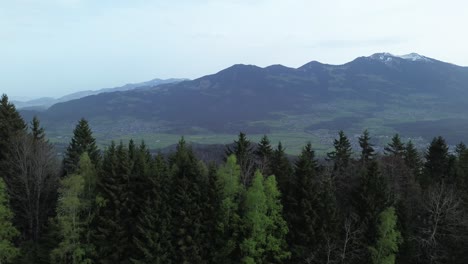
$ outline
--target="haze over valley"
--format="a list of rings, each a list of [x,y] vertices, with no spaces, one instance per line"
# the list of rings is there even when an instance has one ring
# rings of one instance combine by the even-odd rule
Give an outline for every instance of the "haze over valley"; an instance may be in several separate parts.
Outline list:
[[[17,0],[0,2],[0,264],[468,264],[468,34],[468,1],[399,0],[385,1],[361,0],[261,0],[135,1],[116,0]]]

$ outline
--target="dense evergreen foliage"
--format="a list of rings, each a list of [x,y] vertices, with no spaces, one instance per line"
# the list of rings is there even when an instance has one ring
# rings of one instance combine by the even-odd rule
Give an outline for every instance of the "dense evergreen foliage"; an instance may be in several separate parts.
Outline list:
[[[468,245],[468,149],[460,143],[452,154],[443,137],[436,137],[424,153],[419,153],[411,141],[405,142],[396,134],[385,149],[385,155],[374,151],[369,133],[365,131],[359,139],[360,149],[353,150],[344,132],[339,133],[326,160],[317,157],[311,144],[307,143],[298,157],[288,157],[281,143],[274,149],[266,135],[258,144],[253,144],[243,132],[227,151],[224,163],[215,165],[202,162],[182,137],[175,151],[168,155],[152,155],[144,143],[138,145],[131,141],[110,144],[100,155],[90,128],[84,119],[79,122],[61,165],[38,119],[34,119],[29,130],[5,95],[0,106],[0,177],[0,263],[291,263],[467,263],[466,249]]]

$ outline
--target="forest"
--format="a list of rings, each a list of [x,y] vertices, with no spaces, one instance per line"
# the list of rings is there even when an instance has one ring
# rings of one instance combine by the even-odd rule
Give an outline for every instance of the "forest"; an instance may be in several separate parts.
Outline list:
[[[223,164],[204,162],[195,155],[190,146],[182,136],[174,153],[153,155],[144,142],[112,143],[104,150],[98,148],[90,126],[84,118],[78,121],[71,140],[61,160],[36,117],[28,124],[4,94],[0,103],[0,263],[204,263],[308,263],[370,263],[374,264],[411,263],[468,263],[468,151],[463,143],[458,144],[455,151],[450,151],[443,137],[436,136],[426,150],[418,150],[411,141],[404,142],[397,133],[381,154],[374,150],[371,136],[366,129],[359,138],[359,149],[353,149],[345,133],[341,130],[325,160],[316,156],[312,145],[306,142],[299,157],[288,157],[281,142],[271,143],[266,134],[259,143],[251,142],[242,131],[236,140],[227,147]]]

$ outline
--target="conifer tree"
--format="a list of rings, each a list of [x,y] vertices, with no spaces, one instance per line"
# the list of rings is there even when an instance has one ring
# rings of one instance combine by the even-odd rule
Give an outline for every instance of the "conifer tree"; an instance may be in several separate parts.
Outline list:
[[[128,231],[130,237],[134,237],[138,232],[137,227],[135,224],[144,210],[144,205],[150,191],[149,187],[151,183],[149,182],[151,161],[151,155],[144,142],[142,142],[138,147],[135,145],[133,140],[130,140],[128,147],[128,157],[130,169],[127,185],[128,191],[127,209],[128,217]],[[138,251],[136,243],[130,243],[128,251],[129,250],[136,253]],[[136,260],[141,257],[135,256]]]
[[[318,219],[315,226],[317,239],[317,246],[314,250],[313,259],[315,263],[324,263],[331,262],[337,259],[336,251],[338,246],[340,226],[339,227],[340,222],[339,211],[334,182],[330,174],[324,174],[319,184],[317,202],[316,206],[317,210]]]
[[[217,240],[219,232],[218,225],[220,222],[219,214],[221,209],[222,203],[222,192],[221,187],[219,184],[216,165],[212,162],[208,167],[208,181],[205,187],[205,202],[204,200],[205,205],[203,208],[203,232],[205,235],[203,239],[203,245],[204,247],[202,251],[204,252],[203,259],[208,263],[218,263],[216,259],[218,258],[217,252],[219,245]]]
[[[88,123],[85,119],[81,119],[76,126],[73,132],[73,136],[65,153],[65,156],[63,160],[63,169],[65,175],[73,173],[77,168],[80,156],[85,152],[87,152],[91,160],[96,167],[100,160],[100,154]]]
[[[293,179],[293,169],[289,160],[286,154],[281,142],[279,142],[276,150],[274,150],[272,161],[272,173],[275,177],[278,183],[278,186],[282,195],[283,204],[286,204],[287,197],[289,196],[288,189],[289,191],[290,184]]]
[[[171,184],[168,173],[166,161],[162,155],[157,155],[152,163],[149,175],[143,179],[144,185],[146,186],[145,191],[142,212],[138,216],[135,225],[137,232],[133,240],[139,253],[132,260],[133,263],[141,263],[170,264],[173,256],[173,251],[171,245],[171,237],[170,230],[171,214],[169,205],[170,201],[169,196],[169,187]]]
[[[259,143],[257,144],[257,148],[254,153],[256,157],[258,169],[265,175],[270,175],[271,173],[272,160],[273,150],[270,141],[266,135],[264,135]]]
[[[380,172],[378,164],[375,160],[368,164],[367,170],[362,173],[359,187],[354,194],[353,201],[354,206],[362,222],[366,227],[365,235],[366,239],[365,243],[370,246],[375,242],[379,214],[389,207],[393,205],[393,200],[389,191],[388,184],[386,180]]]
[[[14,246],[14,240],[19,234],[18,230],[14,227],[12,222],[13,218],[13,214],[9,207],[9,201],[6,186],[3,180],[0,177],[0,263],[13,263],[14,258],[19,255],[19,249]]]
[[[398,252],[398,248],[401,243],[401,235],[397,228],[397,216],[393,207],[389,207],[382,212],[379,216],[379,223],[377,231],[377,240],[375,246],[369,247],[373,264],[394,264],[396,260],[396,255]]]
[[[426,161],[424,165],[424,172],[422,178],[420,182],[422,187],[425,188],[432,184],[438,183],[449,176],[450,167],[449,169],[449,160],[448,147],[444,139],[440,136],[433,139],[430,145],[427,150],[425,157]]]
[[[405,165],[409,168],[411,169],[412,173],[416,179],[418,178],[421,170],[422,164],[422,162],[418,152],[411,140],[410,139],[405,146],[404,157]]]
[[[133,238],[129,231],[130,219],[130,213],[128,208],[129,190],[128,185],[130,170],[130,162],[128,156],[128,149],[121,143],[116,147],[113,142],[106,151],[101,172],[99,176],[98,187],[98,195],[97,199],[100,206],[98,210],[96,222],[96,230],[94,234],[98,258],[96,261],[100,263],[130,263],[131,255],[135,253],[128,250]]]
[[[456,153],[457,158],[461,158],[460,157],[467,149],[466,145],[462,142],[460,142],[460,143],[456,145],[455,153]]]
[[[331,152],[327,154],[329,160],[333,161],[334,163],[334,171],[341,173],[348,167],[352,153],[351,145],[348,139],[342,130],[339,133],[339,138],[334,140],[334,151]]]
[[[361,154],[360,159],[361,163],[365,165],[366,164],[371,160],[372,160],[375,155],[373,146],[370,142],[371,139],[368,131],[367,128],[359,138],[359,144],[361,148]]]
[[[45,131],[43,127],[41,127],[39,119],[35,116],[31,122],[31,129],[32,135],[35,140],[40,140],[40,141],[45,139]]]
[[[318,220],[317,207],[316,208],[318,192],[317,179],[317,162],[310,141],[303,149],[295,164],[295,178],[289,194],[290,201],[287,207],[286,216],[289,228],[289,241],[292,251],[292,261],[293,263],[305,258],[308,253],[312,251],[317,241],[315,226]]]
[[[384,148],[384,153],[389,156],[403,158],[405,149],[400,137],[399,134],[395,134],[392,138],[390,143]]]
[[[285,220],[283,216],[283,207],[281,203],[281,194],[278,188],[275,176],[269,176],[264,181],[264,187],[266,198],[268,223],[266,243],[266,255],[264,258],[264,263],[281,263],[290,257],[290,254],[286,240],[286,236],[288,232],[287,222]]]
[[[254,173],[255,165],[253,157],[254,153],[253,147],[251,143],[247,138],[245,133],[240,132],[237,140],[234,141],[234,147],[228,147],[226,153],[227,156],[234,154],[241,169],[241,181],[244,186],[248,186]]]
[[[173,260],[174,263],[201,263],[204,253],[201,238],[204,237],[202,224],[203,220],[203,198],[202,187],[206,182],[206,175],[203,175],[199,164],[192,151],[186,144],[185,140],[182,138],[179,142],[175,153],[170,157],[169,162],[171,176],[173,180],[172,187],[171,207],[172,211],[172,226],[174,250],[176,253]]]
[[[6,159],[8,154],[6,152],[8,149],[8,145],[12,138],[18,134],[26,132],[27,125],[26,124],[13,104],[9,100],[7,95],[3,94],[0,100],[0,161]]]

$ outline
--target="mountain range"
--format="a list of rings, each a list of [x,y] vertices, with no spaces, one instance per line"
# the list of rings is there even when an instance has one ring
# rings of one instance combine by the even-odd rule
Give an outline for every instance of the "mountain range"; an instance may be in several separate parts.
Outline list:
[[[92,95],[55,104],[42,112],[23,110],[22,114],[28,119],[37,114],[51,134],[59,135],[71,130],[78,119],[83,117],[89,120],[97,134],[107,139],[136,135],[234,135],[240,131],[256,135],[268,133],[276,139],[300,145],[294,140],[310,138],[319,144],[329,144],[341,129],[354,136],[367,129],[379,139],[384,141],[395,132],[424,144],[434,136],[443,135],[452,143],[462,140],[468,141],[468,118],[466,106],[468,102],[468,68],[444,62],[414,53],[398,57],[388,53],[377,53],[370,56],[359,57],[350,62],[340,65],[331,65],[312,61],[298,68],[292,68],[281,65],[274,65],[262,68],[254,65],[237,64],[213,74],[193,80],[187,80],[125,91],[114,91]]]
[[[162,84],[174,83],[186,80],[188,79],[178,79],[174,78],[168,79],[160,79],[156,78],[149,81],[142,82],[138,83],[133,83],[127,84],[123,86],[111,88],[105,88],[97,90],[89,90],[81,91],[69,94],[58,98],[46,97],[39,98],[31,100],[21,101],[17,100],[13,101],[18,109],[39,110],[44,110],[57,103],[66,102],[72,100],[79,99],[87,96],[94,95],[102,93],[106,93],[120,91],[127,91],[144,87],[153,87]]]

